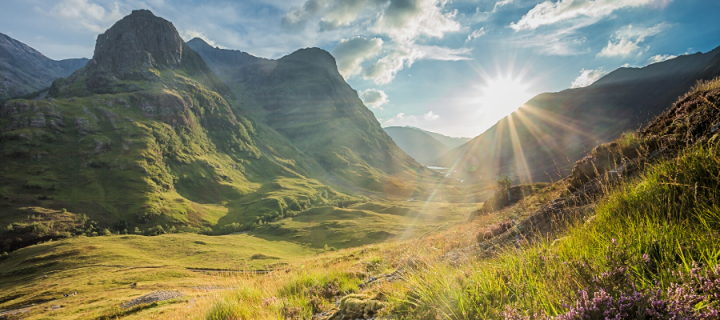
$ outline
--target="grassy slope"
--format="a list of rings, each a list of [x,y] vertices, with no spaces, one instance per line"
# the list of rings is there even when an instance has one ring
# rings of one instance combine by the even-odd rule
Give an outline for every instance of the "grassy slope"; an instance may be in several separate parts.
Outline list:
[[[13,308],[48,299],[60,299],[41,304],[30,313],[30,319],[50,316],[54,318],[89,318],[114,312],[112,308],[134,297],[157,290],[177,290],[190,295],[206,295],[208,288],[238,287],[223,275],[192,272],[186,268],[249,270],[281,267],[287,263],[293,276],[317,252],[406,239],[416,238],[439,227],[444,228],[464,221],[470,212],[477,208],[476,203],[454,204],[400,200],[374,202],[354,205],[346,209],[328,206],[306,210],[294,217],[264,226],[248,234],[217,236],[208,236],[193,234],[169,234],[152,237],[131,235],[119,235],[99,237],[77,237],[35,245],[13,252],[8,259],[0,262],[3,279],[0,283],[0,309]],[[152,307],[137,314],[140,318],[175,307],[163,305]],[[77,291],[80,295],[62,299],[62,294]],[[64,305],[62,309],[54,311],[44,309],[54,305]],[[138,286],[131,289],[130,284],[136,282]]]
[[[717,122],[720,79],[700,86],[676,104],[675,108],[656,120],[640,138],[651,144],[665,140],[660,148],[665,156],[647,163],[639,174],[618,184],[597,204],[588,220],[568,220],[569,225],[562,232],[528,242],[521,241],[519,246],[497,247],[491,255],[478,258],[463,259],[461,249],[475,242],[474,235],[495,223],[511,217],[517,220],[538,207],[532,202],[548,196],[561,197],[558,193],[539,194],[510,208],[480,216],[476,221],[421,240],[373,246],[364,251],[349,250],[303,263],[313,263],[317,268],[270,280],[260,279],[243,280],[251,289],[222,294],[212,297],[192,312],[206,312],[193,318],[224,319],[233,314],[262,319],[277,319],[300,313],[305,318],[320,310],[334,309],[334,298],[323,298],[316,288],[332,283],[344,283],[398,270],[407,271],[397,283],[382,281],[365,288],[346,287],[338,294],[360,296],[359,310],[381,303],[384,314],[405,319],[541,319],[561,315],[566,319],[579,319],[584,314],[590,316],[596,311],[580,309],[598,305],[598,319],[614,315],[622,298],[624,318],[644,318],[650,308],[667,318],[675,314],[698,319],[720,308],[719,287],[705,281],[719,281],[720,274],[712,270],[720,264],[720,248],[717,230],[720,225],[720,212],[716,199],[720,198],[720,158],[717,148],[719,133],[713,132],[712,124]],[[272,304],[259,311],[251,306],[267,300],[289,301],[293,309],[282,303]],[[305,279],[302,289],[289,294],[286,288],[295,285],[299,279]],[[180,310],[174,315],[188,315]],[[658,139],[657,133],[668,134]]]
[[[325,173],[314,160],[306,156],[275,131],[262,125],[254,125],[220,95],[179,71],[150,70],[158,75],[158,82],[141,82],[125,81],[116,87],[143,90],[38,101],[14,100],[2,107],[7,116],[1,120],[3,129],[0,175],[4,178],[0,190],[3,196],[0,202],[6,209],[0,220],[4,224],[22,222],[24,207],[42,207],[59,210],[63,208],[75,213],[84,214],[110,228],[120,221],[126,221],[128,227],[139,226],[145,228],[156,225],[216,226],[236,222],[246,229],[256,222],[277,219],[314,205],[325,205],[352,198],[339,193],[317,181],[312,176],[324,177]],[[64,95],[83,90],[77,80],[62,91]],[[44,121],[43,125],[30,126],[37,118]]]
[[[292,243],[281,241],[268,241],[245,235],[205,236],[194,234],[173,234],[153,237],[131,235],[104,237],[81,237],[46,243],[26,248],[13,253],[11,258],[2,262],[0,309],[52,300],[31,313],[30,318],[42,317],[91,319],[132,298],[156,290],[171,289],[196,294],[218,285],[225,285],[217,275],[191,271],[186,268],[233,269],[261,269],[280,261],[290,262],[317,252]],[[43,312],[50,305],[63,305],[62,309],[52,312]],[[77,296],[63,298],[63,294],[78,292]]]
[[[187,43],[198,52],[218,76],[228,85],[247,111],[260,122],[268,125],[283,135],[302,151],[319,162],[324,169],[340,179],[334,179],[335,184],[347,190],[364,189],[376,192],[384,192],[383,182],[390,175],[416,168],[420,165],[402,151],[383,130],[370,110],[365,107],[355,91],[344,80],[338,72],[334,59],[329,53],[317,48],[302,49],[275,61],[254,57],[242,52],[213,48],[197,38]]]

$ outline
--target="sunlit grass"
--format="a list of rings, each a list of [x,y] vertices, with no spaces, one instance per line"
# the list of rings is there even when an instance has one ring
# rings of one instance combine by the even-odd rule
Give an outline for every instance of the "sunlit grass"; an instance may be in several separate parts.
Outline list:
[[[677,279],[674,271],[689,272],[693,261],[707,268],[717,266],[720,253],[717,231],[720,210],[714,202],[720,193],[717,187],[720,182],[720,158],[713,148],[698,148],[687,152],[676,160],[661,163],[633,182],[621,186],[599,205],[592,223],[577,221],[559,241],[541,240],[520,250],[508,248],[492,259],[478,260],[455,268],[437,260],[425,270],[413,273],[408,280],[410,290],[394,296],[395,312],[411,319],[434,319],[436,315],[451,319],[504,318],[503,313],[507,307],[519,310],[523,313],[557,315],[567,310],[562,304],[575,300],[577,291],[593,287],[593,277],[609,271],[620,263],[630,269],[630,281],[642,289],[650,289],[659,286],[664,288]],[[643,255],[647,255],[651,262],[643,262]]]

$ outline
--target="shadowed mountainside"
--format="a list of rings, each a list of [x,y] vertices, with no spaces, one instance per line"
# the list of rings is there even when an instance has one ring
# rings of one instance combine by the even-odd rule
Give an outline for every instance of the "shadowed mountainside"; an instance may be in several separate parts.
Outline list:
[[[616,139],[624,132],[637,129],[664,111],[699,80],[708,80],[720,74],[720,47],[710,52],[687,55],[641,68],[619,68],[587,87],[567,90],[561,92],[540,94],[529,101],[523,106],[468,143],[432,162],[440,166],[451,167],[461,176],[479,179],[485,178],[490,180],[506,175],[523,181],[543,181],[556,180],[569,174],[573,164],[595,145]]]
[[[449,137],[436,133],[430,132],[414,127],[387,127],[383,129],[395,142],[400,148],[419,162],[423,164],[431,164],[432,161],[445,154],[452,149],[461,145],[470,140],[469,138],[457,138]]]
[[[4,34],[0,33],[0,102],[13,98],[18,97],[49,87],[53,80],[63,77],[67,77],[75,71],[83,67],[87,63],[88,59],[67,59],[58,61],[50,59],[31,47]]]
[[[386,176],[417,168],[421,166],[402,151],[384,131],[372,113],[362,102],[355,91],[347,84],[339,73],[334,58],[327,52],[317,48],[302,49],[276,60],[257,58],[243,52],[213,48],[201,39],[197,38],[188,42],[189,46],[197,51],[222,80],[227,83],[242,105],[251,115],[279,132],[301,150],[315,159],[328,171],[359,187],[381,192],[385,187],[384,182]]]

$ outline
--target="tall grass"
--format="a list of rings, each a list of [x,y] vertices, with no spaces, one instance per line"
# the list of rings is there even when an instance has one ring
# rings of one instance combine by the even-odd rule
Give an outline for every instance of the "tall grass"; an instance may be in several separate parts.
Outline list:
[[[227,278],[226,285],[239,289],[219,291],[212,294],[193,311],[206,310],[197,317],[211,320],[240,319],[310,319],[313,314],[331,309],[335,302],[336,297],[357,291],[361,282],[363,267],[353,259],[348,259],[338,255],[326,255],[321,258],[307,260],[297,264],[292,264],[285,269],[261,276],[240,276]],[[360,255],[359,250],[355,250],[355,254]],[[183,315],[177,317],[187,317]]]
[[[316,313],[333,309],[336,301],[344,295],[361,292],[368,296],[382,296],[386,308],[381,312],[390,318],[411,319],[544,319],[549,318],[576,319],[577,307],[604,297],[620,301],[630,294],[643,296],[653,292],[652,301],[676,298],[668,288],[677,288],[689,274],[699,274],[720,265],[720,238],[716,231],[720,225],[720,158],[715,147],[693,147],[679,154],[675,159],[646,164],[640,175],[617,186],[598,204],[590,218],[572,220],[562,234],[502,248],[493,257],[453,261],[445,254],[471,244],[478,229],[478,221],[418,240],[370,246],[368,250],[350,249],[329,253],[291,265],[285,270],[266,275],[231,278],[232,286],[242,289],[214,293],[192,312],[200,319],[309,319]],[[361,281],[373,275],[390,273],[394,270],[404,270],[402,281],[360,286]],[[690,309],[716,308],[720,301],[707,301],[691,305]],[[492,213],[478,218],[486,223],[500,219]]]
[[[593,222],[575,221],[559,241],[541,240],[520,249],[508,248],[492,259],[477,260],[455,267],[441,261],[432,262],[425,270],[412,273],[408,278],[408,289],[394,292],[391,297],[393,308],[387,311],[408,319],[434,319],[439,318],[462,319],[499,319],[519,315],[542,315],[555,316],[567,312],[582,290],[591,294],[603,290],[619,296],[627,287],[642,290],[666,289],[673,283],[681,280],[679,272],[689,273],[693,268],[693,262],[705,270],[717,266],[720,253],[720,240],[716,231],[720,224],[720,209],[717,204],[720,197],[720,158],[713,147],[696,147],[685,152],[675,159],[652,165],[638,178],[619,187],[598,205]]]

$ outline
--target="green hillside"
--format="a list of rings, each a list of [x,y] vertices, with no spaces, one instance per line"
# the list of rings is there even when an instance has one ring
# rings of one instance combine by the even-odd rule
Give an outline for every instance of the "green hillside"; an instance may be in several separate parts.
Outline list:
[[[95,55],[88,65],[71,76],[54,82],[46,101],[12,100],[2,106],[0,170],[3,213],[0,219],[4,225],[13,224],[17,230],[33,223],[51,224],[52,217],[38,222],[29,216],[44,209],[67,211],[78,216],[84,215],[98,223],[97,231],[107,228],[116,232],[139,227],[144,230],[157,226],[193,227],[189,231],[212,227],[219,233],[246,230],[266,222],[283,218],[313,206],[340,204],[358,200],[334,190],[314,178],[324,179],[326,174],[320,165],[271,128],[251,121],[235,103],[231,92],[210,70],[199,56],[183,42],[170,22],[156,17],[148,11],[135,11],[99,37]],[[29,238],[56,238],[53,226],[44,232],[10,232],[3,238],[10,242],[29,244]],[[179,56],[167,53],[182,52]]]
[[[710,82],[702,82],[639,132],[629,133],[612,142],[596,146],[583,160],[574,166],[572,174],[558,182],[545,185],[506,208],[474,213],[470,220],[427,237],[339,252],[297,262],[290,265],[313,267],[291,271],[286,276],[242,278],[243,288],[208,297],[201,306],[172,314],[176,317],[195,315],[200,319],[230,319],[235,318],[274,319],[294,318],[307,319],[573,319],[716,319],[720,308],[720,247],[717,232],[720,214],[717,206],[720,160],[718,153],[720,110],[720,78]],[[265,301],[263,309],[253,307]]]
[[[242,105],[255,118],[278,131],[302,151],[316,160],[323,169],[356,187],[381,192],[385,189],[384,181],[388,176],[408,170],[417,169],[420,165],[399,148],[383,130],[371,111],[365,107],[355,91],[344,80],[337,70],[335,59],[326,51],[316,48],[302,49],[276,60],[256,58],[243,52],[212,48],[202,40],[197,38],[188,42],[231,89]]]

